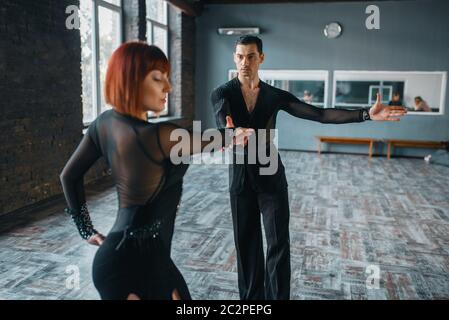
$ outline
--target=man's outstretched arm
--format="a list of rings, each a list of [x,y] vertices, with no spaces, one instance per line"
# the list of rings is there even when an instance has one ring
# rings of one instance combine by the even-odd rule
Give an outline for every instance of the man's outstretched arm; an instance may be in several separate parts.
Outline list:
[[[362,122],[369,119],[367,109],[349,110],[345,109],[325,108],[320,108],[306,103],[300,100],[292,94],[288,92],[284,92],[282,98],[281,109],[296,117],[319,122],[324,123],[341,123]]]
[[[323,123],[336,123],[334,124],[357,122],[362,122],[366,120],[383,121],[400,121],[400,117],[404,116],[407,113],[406,108],[399,106],[390,106],[382,105],[380,94],[377,94],[377,99],[375,104],[370,108],[363,108],[355,110],[351,110],[334,108],[319,108],[301,101],[293,95],[285,91],[282,101],[281,109],[296,117]]]

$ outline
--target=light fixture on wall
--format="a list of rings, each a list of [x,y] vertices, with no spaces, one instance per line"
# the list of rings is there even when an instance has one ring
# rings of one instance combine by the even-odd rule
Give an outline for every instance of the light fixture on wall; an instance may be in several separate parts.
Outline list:
[[[257,27],[233,27],[229,28],[218,28],[218,34],[223,35],[255,35],[260,34],[260,29]]]

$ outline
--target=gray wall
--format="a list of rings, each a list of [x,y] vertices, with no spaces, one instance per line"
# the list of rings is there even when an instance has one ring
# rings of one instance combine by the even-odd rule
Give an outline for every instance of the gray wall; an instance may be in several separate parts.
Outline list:
[[[333,70],[385,70],[408,71],[447,71],[449,67],[449,1],[431,0],[429,1],[391,1],[362,3],[362,2],[298,4],[230,5],[211,5],[206,7],[202,16],[197,19],[197,35],[196,118],[202,120],[204,127],[215,126],[209,95],[213,88],[227,81],[228,70],[236,68],[232,59],[233,45],[236,37],[218,35],[216,31],[218,27],[235,26],[257,26],[261,28],[266,59],[261,68],[270,69],[328,69],[331,75]],[[432,140],[449,140],[449,98],[445,99],[445,115],[427,116],[410,115],[402,119],[400,123],[372,122],[339,125],[323,124],[295,118],[283,112],[278,114],[279,148],[299,150],[316,150],[315,135],[323,135]],[[366,30],[365,25],[365,9],[368,4],[377,4],[380,9],[380,30]],[[338,21],[343,25],[344,33],[339,39],[329,40],[323,36],[323,27],[330,21]],[[344,146],[332,145],[331,151],[344,152],[366,153],[366,146]],[[428,153],[428,150],[416,149],[398,149],[394,154],[409,156],[420,156]],[[385,147],[380,143],[376,148],[375,153],[385,153]],[[330,77],[330,93],[332,89],[332,77]]]

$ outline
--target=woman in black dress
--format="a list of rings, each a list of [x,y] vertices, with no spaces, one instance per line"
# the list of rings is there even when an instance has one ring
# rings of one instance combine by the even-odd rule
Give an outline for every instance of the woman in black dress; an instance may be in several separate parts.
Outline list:
[[[188,139],[171,140],[170,135],[179,127],[170,123],[152,124],[146,121],[147,111],[162,112],[171,86],[168,79],[170,68],[167,58],[160,49],[142,42],[128,42],[119,47],[110,58],[105,84],[105,101],[114,108],[104,112],[90,125],[86,134],[64,168],[60,176],[68,207],[66,211],[70,214],[82,237],[91,244],[100,246],[95,256],[93,264],[93,281],[102,299],[191,299],[190,294],[184,279],[170,257],[170,250],[175,218],[182,191],[182,180],[188,164],[173,164],[170,158],[171,149],[177,144],[176,150],[189,150],[187,154],[176,154],[181,157],[200,152],[210,141],[201,141],[201,133],[188,132]],[[119,207],[117,218],[114,225],[106,237],[94,229],[87,209],[82,177],[101,155],[105,158],[111,169],[118,195]],[[220,141],[214,141],[218,147],[224,146],[226,141],[243,145],[253,129],[238,128],[234,130],[219,130]]]

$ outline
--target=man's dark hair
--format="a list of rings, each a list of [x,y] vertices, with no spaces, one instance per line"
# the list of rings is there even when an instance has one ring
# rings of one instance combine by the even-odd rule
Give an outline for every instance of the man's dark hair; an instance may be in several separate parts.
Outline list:
[[[262,41],[259,37],[251,35],[243,35],[236,40],[235,44],[235,48],[238,46],[236,45],[241,45],[256,44],[259,54],[262,54],[263,52],[263,46]]]

